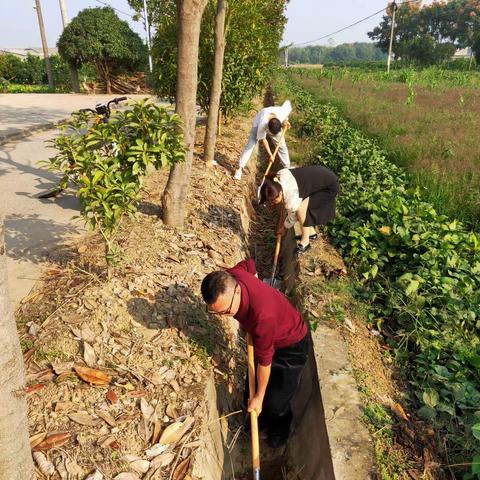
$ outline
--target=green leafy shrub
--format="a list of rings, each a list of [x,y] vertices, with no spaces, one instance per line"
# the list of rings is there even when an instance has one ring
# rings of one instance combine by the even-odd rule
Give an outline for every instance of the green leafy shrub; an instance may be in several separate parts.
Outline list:
[[[184,159],[185,149],[181,132],[180,118],[175,114],[169,113],[166,109],[148,101],[141,101],[132,105],[130,109],[115,113],[108,123],[91,123],[91,114],[75,114],[73,119],[61,128],[62,134],[50,143],[59,152],[49,160],[49,169],[64,173],[61,185],[64,189],[72,178],[78,189],[77,194],[81,204],[81,216],[92,229],[97,229],[104,239],[106,260],[109,266],[114,265],[120,249],[115,241],[123,216],[134,216],[139,202],[141,186],[148,168],[166,168]]]
[[[229,117],[250,105],[251,101],[269,82],[276,67],[281,39],[286,21],[284,10],[287,2],[268,0],[229,0],[226,21],[226,41],[222,83],[221,111]],[[177,30],[176,1],[166,0],[161,2],[154,2],[151,7],[152,23],[156,29],[153,45],[154,68],[153,77],[156,93],[160,96],[174,100],[176,92]],[[208,112],[213,71],[214,49],[214,33],[216,2],[209,2],[202,17],[201,36],[199,55],[197,101],[203,111]],[[132,7],[141,12],[143,8],[143,2],[136,0],[128,0]]]
[[[302,89],[284,83],[279,85],[294,98],[299,113],[297,121],[300,134],[315,142],[313,163],[324,164],[339,174],[341,186],[337,218],[328,229],[332,240],[358,275],[358,294],[372,304],[372,319],[385,333],[412,388],[411,401],[418,409],[418,416],[434,424],[447,443],[450,458],[465,464],[465,459],[480,455],[480,266],[480,236],[468,230],[459,222],[438,214],[431,205],[423,200],[419,190],[410,187],[409,179],[401,169],[387,160],[386,155],[375,142],[347,123],[332,105],[320,103]]]

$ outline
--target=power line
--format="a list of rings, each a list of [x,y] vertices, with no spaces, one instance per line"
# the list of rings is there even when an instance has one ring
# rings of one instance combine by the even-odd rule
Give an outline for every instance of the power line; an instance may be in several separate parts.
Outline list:
[[[366,17],[336,31],[318,38],[305,42],[293,45],[296,47],[298,47],[312,43],[331,37],[346,30],[355,26],[381,13],[385,11],[385,8],[382,9]],[[397,6],[401,6],[405,4],[412,3],[417,3],[421,0],[408,0],[401,3],[397,3]]]
[[[95,0],[99,3],[102,4],[111,8],[115,11],[121,14],[129,17],[135,20],[134,16],[129,13],[125,12],[114,7],[108,3],[104,1],[100,0]]]

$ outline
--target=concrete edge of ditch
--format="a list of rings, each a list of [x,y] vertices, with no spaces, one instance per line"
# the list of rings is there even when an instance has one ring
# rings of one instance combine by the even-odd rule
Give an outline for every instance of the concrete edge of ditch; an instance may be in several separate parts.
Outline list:
[[[362,421],[363,406],[348,356],[346,344],[339,330],[329,325],[320,323],[315,331],[311,331],[313,350],[314,373],[317,380],[320,392],[320,399],[325,420],[325,424],[334,476],[326,477],[319,475],[308,477],[314,479],[334,478],[338,480],[367,480],[375,477],[375,465],[374,445],[366,426]],[[305,437],[301,444],[305,444],[308,449],[309,433],[308,424],[306,429],[300,429],[299,434]],[[307,272],[303,260],[298,264],[298,280]],[[291,448],[291,457],[301,457],[304,453],[301,449]],[[319,246],[314,246],[310,255],[314,255]]]

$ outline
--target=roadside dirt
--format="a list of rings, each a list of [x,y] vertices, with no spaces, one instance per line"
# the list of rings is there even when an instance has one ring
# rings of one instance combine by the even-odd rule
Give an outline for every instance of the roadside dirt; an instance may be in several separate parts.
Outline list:
[[[214,370],[219,381],[224,382],[234,405],[244,382],[237,370],[244,357],[241,346],[234,343],[231,325],[208,317],[199,293],[201,279],[210,271],[233,265],[247,254],[249,244],[241,226],[245,199],[251,195],[246,182],[236,183],[232,178],[233,168],[248,133],[251,119],[245,118],[225,127],[218,144],[217,166],[210,170],[205,169],[197,145],[188,204],[189,208],[185,229],[180,231],[165,227],[161,221],[160,197],[167,179],[167,172],[154,172],[149,176],[137,221],[126,222],[119,238],[125,256],[110,281],[105,279],[102,243],[98,235],[89,234],[78,244],[66,245],[51,258],[51,266],[42,282],[22,303],[16,313],[24,356],[28,371],[27,397],[29,409],[30,434],[37,449],[45,447],[46,458],[55,465],[55,473],[48,478],[82,479],[98,470],[107,480],[123,472],[132,474],[131,478],[160,478],[189,479],[188,464],[201,442],[199,431],[204,415],[203,387],[207,374]],[[172,425],[184,430],[182,436],[171,444],[165,452],[147,452]],[[102,373],[101,379],[86,375],[77,367],[89,367]],[[47,449],[44,442],[57,441],[55,448]],[[202,140],[204,128],[199,126],[197,138]],[[37,478],[47,478],[37,467]]]

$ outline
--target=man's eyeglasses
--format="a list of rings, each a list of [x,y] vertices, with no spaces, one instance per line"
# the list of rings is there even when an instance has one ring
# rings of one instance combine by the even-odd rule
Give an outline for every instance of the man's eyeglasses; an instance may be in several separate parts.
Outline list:
[[[238,282],[235,286],[231,300],[230,304],[228,309],[224,311],[219,311],[219,312],[211,310],[209,307],[209,305],[206,305],[206,309],[207,313],[211,314],[220,315],[227,315],[231,313],[231,308],[232,310],[233,303],[236,293],[238,285]]]

